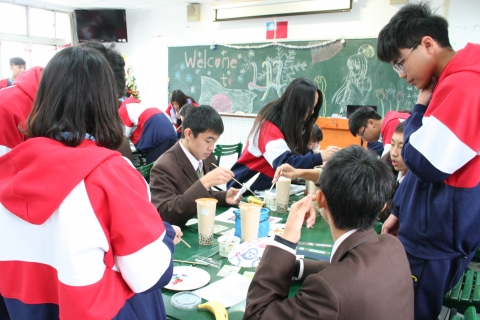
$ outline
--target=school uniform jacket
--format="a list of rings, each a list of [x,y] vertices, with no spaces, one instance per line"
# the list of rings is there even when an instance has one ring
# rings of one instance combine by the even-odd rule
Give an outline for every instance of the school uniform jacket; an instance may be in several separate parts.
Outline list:
[[[309,169],[322,164],[322,158],[320,154],[314,154],[310,152],[305,155],[294,155],[289,148],[282,132],[275,124],[265,119],[262,124],[256,135],[250,138],[245,148],[240,157],[230,170],[234,172],[236,180],[242,183],[246,182],[259,172],[261,173],[255,182],[251,185],[251,190],[262,190],[270,188],[271,184],[276,168],[284,163],[288,163],[295,168]],[[226,185],[229,187],[241,187],[233,180]]]
[[[216,191],[208,190],[202,185],[196,172],[180,145],[181,141],[178,141],[174,146],[157,159],[150,173],[150,185],[152,197],[152,202],[158,210],[163,220],[172,224],[183,227],[188,220],[197,216],[197,208],[195,199],[202,198],[214,198],[218,200],[217,206],[227,206],[225,199],[226,195],[226,191]],[[203,160],[203,170],[204,174],[209,172],[209,160]]]
[[[404,144],[402,150],[402,157],[409,170],[394,197],[395,208],[392,213],[398,216],[400,224],[399,237],[408,253],[416,257],[426,259],[448,259],[468,256],[480,247],[480,136],[479,132],[480,120],[480,92],[478,88],[480,81],[480,44],[467,44],[446,66],[438,80],[428,107],[419,104],[415,105],[412,115],[406,120],[404,130]]]
[[[34,67],[18,75],[15,84],[0,91],[0,156],[6,153],[26,139],[25,135],[19,131],[18,126],[24,123],[33,108],[34,101],[41,76],[43,68],[39,67]]]
[[[386,154],[390,150],[392,137],[398,124],[402,122],[410,116],[409,113],[393,111],[389,111],[385,116],[382,123],[381,130],[382,142],[384,148],[382,152],[382,156]]]
[[[335,251],[331,263],[304,259],[303,284],[294,297],[288,298],[291,281],[295,266],[295,254],[275,245],[267,246],[249,288],[244,319],[328,319],[349,320],[353,319],[408,320],[413,319],[414,298],[412,279],[407,258],[402,245],[398,239],[390,235],[378,235],[372,229],[365,231],[357,231],[346,238]]]
[[[1,89],[5,88],[9,86],[9,78],[5,78],[5,79],[0,80],[0,89]]]
[[[3,297],[11,319],[133,319],[166,319],[161,289],[171,279],[174,230],[170,225],[164,224],[149,200],[149,190],[143,178],[118,152],[99,147],[93,141],[87,140],[77,147],[67,147],[57,141],[46,138],[33,138],[19,145],[0,158],[0,250],[0,292]]]
[[[177,140],[176,132],[169,119],[160,109],[142,104],[136,99],[132,97],[129,97],[122,102],[119,108],[119,114],[125,128],[125,136],[130,139],[138,151],[145,154],[148,153],[150,149],[157,147],[166,141],[173,140]]]

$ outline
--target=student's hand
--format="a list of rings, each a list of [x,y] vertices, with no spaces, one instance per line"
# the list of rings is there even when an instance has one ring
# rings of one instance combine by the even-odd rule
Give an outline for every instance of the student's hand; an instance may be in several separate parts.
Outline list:
[[[177,225],[172,225],[173,229],[175,230],[176,234],[175,239],[174,237],[173,241],[175,245],[179,243],[181,241],[180,239],[183,234],[183,233],[180,228],[181,227],[175,226]]]
[[[322,157],[322,161],[325,162],[329,160],[337,151],[341,150],[342,149],[336,146],[329,146],[324,150],[320,150],[319,153],[320,153]]]
[[[296,169],[290,165],[285,163],[278,167],[277,167],[272,184],[277,182],[280,176],[286,177],[291,179],[295,179],[299,177],[299,173],[297,169]]]
[[[227,204],[234,205],[238,204],[242,199],[242,197],[239,197],[235,200],[233,200],[234,198],[240,190],[233,187],[228,189],[226,195],[226,199],[225,199]]]
[[[282,238],[291,242],[296,243],[300,240],[302,224],[303,225],[305,221],[308,229],[315,223],[316,215],[315,209],[312,205],[312,201],[313,197],[311,195],[307,195],[306,197],[292,205],[285,227]]]
[[[429,103],[431,99],[433,91],[437,83],[437,79],[434,77],[432,77],[432,79],[428,87],[425,88],[420,90],[419,93],[416,104],[421,104],[427,106],[428,106]]]
[[[382,234],[390,234],[396,236],[398,236],[399,225],[399,221],[398,217],[392,214],[390,214],[390,215],[387,219],[383,224],[382,229]]]
[[[210,189],[213,186],[222,185],[220,184],[225,184],[231,180],[234,175],[234,173],[230,170],[222,167],[218,167],[204,175],[200,180],[200,181],[206,189]]]

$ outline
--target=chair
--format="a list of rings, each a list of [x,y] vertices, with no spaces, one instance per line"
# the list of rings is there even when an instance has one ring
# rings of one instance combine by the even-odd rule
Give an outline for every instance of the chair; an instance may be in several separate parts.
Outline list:
[[[241,143],[230,145],[223,145],[217,144],[213,153],[217,158],[217,166],[219,166],[221,156],[226,156],[234,154],[238,154],[237,160],[239,158],[242,152],[243,146],[244,145],[240,142]]]
[[[464,313],[463,317],[459,315],[454,315],[454,316],[449,319],[451,320],[480,320],[480,318],[477,314],[476,312],[476,308],[473,306],[469,306]]]
[[[457,309],[462,312],[466,310],[469,306],[480,307],[480,271],[466,270],[458,283],[448,292],[444,296],[443,301],[443,305],[448,308],[453,308]]]
[[[149,178],[150,174],[150,172],[155,162],[152,162],[152,163],[145,165],[137,167],[136,168],[145,179]]]

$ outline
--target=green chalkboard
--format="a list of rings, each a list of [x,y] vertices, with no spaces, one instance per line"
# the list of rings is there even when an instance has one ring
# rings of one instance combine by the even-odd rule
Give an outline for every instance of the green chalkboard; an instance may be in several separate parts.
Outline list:
[[[170,47],[168,51],[169,67],[169,90],[180,89],[201,104],[209,104],[219,111],[234,112],[257,113],[267,102],[277,99],[295,77],[307,77],[314,81],[324,94],[324,101],[320,116],[330,116],[334,113],[346,116],[346,105],[375,105],[380,114],[384,114],[390,110],[412,109],[418,95],[418,90],[406,84],[405,80],[399,78],[390,65],[379,61],[376,57],[376,39],[340,39],[329,41],[293,42],[281,43],[290,47],[276,45],[261,48],[261,44],[216,46],[213,50],[210,45],[200,46]]]

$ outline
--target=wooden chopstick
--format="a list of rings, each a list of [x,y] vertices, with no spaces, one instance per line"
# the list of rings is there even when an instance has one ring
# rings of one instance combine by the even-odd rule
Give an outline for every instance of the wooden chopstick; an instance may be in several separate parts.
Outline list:
[[[234,178],[232,176],[232,180],[233,180],[239,184],[243,187],[244,187],[249,191],[251,192],[254,197],[255,195],[255,194],[251,189],[244,185]],[[214,167],[218,168],[218,166],[216,164],[212,163],[211,163]]]
[[[269,190],[264,198],[263,202],[262,203],[262,208],[265,202],[266,204],[266,201],[270,193],[274,186],[275,186],[276,182],[274,183],[273,183]],[[279,174],[279,178],[280,176],[283,171],[283,166]]]
[[[191,246],[184,240],[180,237],[179,238],[187,247],[191,248]]]

